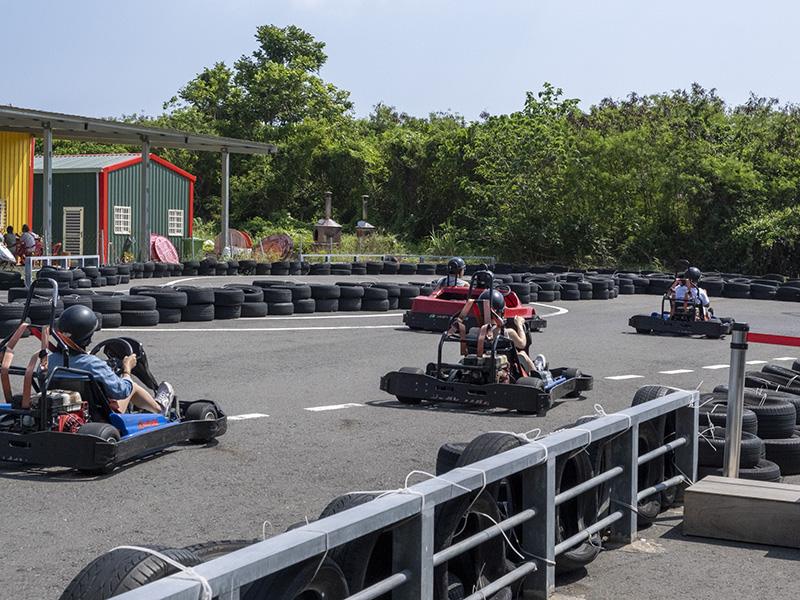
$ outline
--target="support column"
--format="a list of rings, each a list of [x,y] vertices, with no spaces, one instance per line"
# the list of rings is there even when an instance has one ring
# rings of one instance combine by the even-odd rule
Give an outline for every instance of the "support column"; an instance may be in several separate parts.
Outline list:
[[[221,152],[221,217],[222,247],[222,256],[225,257],[231,255],[229,227],[229,182],[230,174],[229,153],[226,147]]]
[[[49,122],[43,124],[43,193],[41,209],[42,211],[42,229],[41,233],[42,241],[42,254],[48,256],[51,254],[52,240],[52,136],[52,130]],[[33,223],[27,223],[33,232]]]
[[[725,445],[725,453],[723,461],[723,477],[738,478],[742,431],[743,403],[746,352],[748,347],[747,338],[750,326],[746,323],[735,322],[732,327],[731,358],[729,377]]]
[[[146,136],[140,136],[142,144],[141,183],[141,202],[139,247],[139,261],[146,262],[151,260],[150,241],[151,232],[150,209],[150,149],[149,138]],[[102,254],[105,254],[107,249],[104,248]]]

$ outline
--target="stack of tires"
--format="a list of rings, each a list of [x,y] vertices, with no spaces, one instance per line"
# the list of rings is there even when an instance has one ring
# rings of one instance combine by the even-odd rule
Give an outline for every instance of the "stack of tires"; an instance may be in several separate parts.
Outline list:
[[[188,322],[202,322],[213,321],[215,312],[214,305],[215,296],[212,287],[176,286],[174,290],[185,293],[187,301],[185,306],[181,308],[181,321]]]
[[[337,312],[339,309],[339,300],[341,296],[341,291],[338,285],[313,284],[310,287],[311,296],[315,303],[315,307],[313,312]]]
[[[256,280],[252,282],[254,286],[262,287],[264,299],[268,306],[268,315],[292,315],[294,311],[294,306],[292,300],[292,291],[284,287],[279,287],[278,282],[267,280]]]
[[[160,319],[160,314],[157,308],[157,299],[150,294],[138,293],[157,288],[141,287],[139,288],[133,287],[128,295],[122,294],[111,297],[119,300],[120,306],[121,324],[124,326],[137,326],[146,327],[159,325]]]
[[[214,299],[214,320],[223,320],[238,319],[241,315],[241,307],[245,299],[245,294],[243,290],[239,288],[213,287]]]
[[[349,312],[362,310],[362,299],[365,293],[365,288],[359,284],[344,282],[337,282],[336,286],[339,288],[339,303],[338,307],[340,311],[347,311]]]
[[[80,294],[81,297],[91,300],[91,308],[99,317],[99,321],[104,329],[116,328],[122,325],[122,319],[121,312],[122,308],[121,299],[122,295],[102,294],[89,290],[85,293]]]
[[[139,287],[135,286],[130,289],[130,293],[134,295],[147,296],[155,299],[155,309],[159,316],[158,323],[179,323],[182,319],[182,309],[186,307],[188,303],[187,294],[174,288],[160,287]]]
[[[17,271],[10,271],[0,270],[0,290],[8,290],[12,287],[19,287],[24,286],[24,282],[22,280],[21,273]]]
[[[361,303],[361,307],[362,311],[380,312],[385,312],[390,309],[389,290],[375,284],[361,284],[364,289],[364,294]],[[398,286],[397,296],[399,299],[399,288]]]
[[[264,300],[264,293],[262,287],[240,284],[227,284],[224,288],[236,288],[242,290],[244,297],[243,303],[241,304],[240,315],[243,318],[253,318],[266,316],[268,313],[268,306]]]

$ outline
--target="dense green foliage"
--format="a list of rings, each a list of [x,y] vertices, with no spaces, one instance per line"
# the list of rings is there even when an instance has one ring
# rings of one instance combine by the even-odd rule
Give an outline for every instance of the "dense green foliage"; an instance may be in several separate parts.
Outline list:
[[[350,233],[361,218],[361,194],[369,194],[369,221],[410,248],[439,253],[490,254],[507,261],[580,265],[669,265],[683,257],[700,266],[743,272],[800,272],[800,250],[795,244],[800,224],[800,153],[800,108],[753,96],[746,104],[731,109],[713,91],[694,85],[691,90],[614,100],[605,98],[586,112],[550,84],[526,97],[521,111],[506,115],[483,115],[480,121],[468,122],[456,114],[434,114],[416,119],[379,103],[367,119],[354,119],[348,93],[322,81],[318,74],[325,63],[324,45],[296,27],[262,26],[256,31],[257,49],[230,67],[220,63],[203,71],[166,104],[164,116],[128,118],[168,127],[276,143],[280,151],[272,157],[231,156],[231,226],[254,230],[310,230],[323,213],[324,191],[333,191],[335,219]],[[167,159],[197,176],[195,213],[206,222],[219,221],[220,172],[218,155],[155,149]]]

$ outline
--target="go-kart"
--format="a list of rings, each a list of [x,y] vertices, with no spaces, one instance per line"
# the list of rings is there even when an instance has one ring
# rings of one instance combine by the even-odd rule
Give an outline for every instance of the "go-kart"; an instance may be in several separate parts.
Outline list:
[[[546,411],[561,397],[580,397],[581,392],[591,390],[593,386],[593,378],[577,369],[564,367],[549,369],[543,359],[534,360],[534,369],[524,367],[518,350],[506,331],[506,321],[489,306],[491,301],[469,298],[460,313],[450,318],[450,325],[440,338],[437,361],[428,364],[426,369],[406,367],[388,373],[380,379],[380,389],[393,395],[403,404],[419,404],[422,400],[463,404],[475,406],[508,408],[524,414],[534,414]],[[456,363],[444,360],[445,346],[451,347],[459,344],[462,358]],[[488,286],[491,291],[493,279],[490,272],[475,272]],[[476,327],[468,330],[466,314],[475,317]],[[530,334],[526,331],[526,352],[530,344]]]
[[[478,269],[471,277],[469,287],[445,286],[436,289],[428,296],[421,295],[414,298],[411,309],[404,313],[403,321],[409,328],[431,331],[446,331],[450,326],[451,319],[460,313],[468,300],[475,299],[485,290],[488,283],[483,273],[492,273],[486,269]],[[520,315],[524,318],[530,331],[539,331],[547,326],[546,320],[536,315],[533,307],[523,305],[518,296],[507,285],[501,284],[493,287],[503,293],[505,300],[505,316],[508,320]],[[475,316],[471,315],[466,318],[466,326],[474,327],[477,321]]]
[[[29,290],[19,328],[0,342],[1,370],[0,375],[5,402],[0,405],[0,460],[28,464],[69,467],[92,473],[108,473],[123,461],[185,441],[205,443],[227,432],[227,418],[216,402],[208,400],[175,401],[168,416],[139,411],[134,406],[125,414],[115,411],[99,384],[89,372],[69,367],[69,356],[76,353],[54,330],[57,283],[51,279],[41,278],[33,282]],[[151,373],[142,344],[133,338],[120,337],[104,340],[91,349],[91,353],[105,359],[111,368],[120,375],[124,357],[134,353],[138,362],[131,373],[146,387],[154,390],[159,386]],[[31,299],[35,297],[37,288],[48,282],[52,288],[49,325],[34,325],[27,322]],[[26,367],[11,365],[16,346],[27,328],[42,343]],[[64,353],[64,366],[48,367],[48,351]],[[18,394],[12,388],[12,380],[23,382]]]
[[[629,326],[633,327],[638,334],[661,333],[670,333],[684,335],[703,335],[712,339],[718,339],[730,332],[733,319],[715,317],[712,311],[706,309],[700,301],[700,289],[696,282],[684,276],[689,267],[689,261],[682,260],[678,262],[673,281],[662,297],[660,312],[654,312],[648,315],[635,315],[629,318]],[[682,298],[677,298],[675,291],[679,285],[685,285],[687,291]]]

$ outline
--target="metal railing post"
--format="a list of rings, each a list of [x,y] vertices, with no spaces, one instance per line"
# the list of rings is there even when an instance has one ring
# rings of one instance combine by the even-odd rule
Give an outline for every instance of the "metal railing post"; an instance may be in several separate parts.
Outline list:
[[[675,414],[675,430],[676,438],[685,437],[690,442],[676,449],[674,455],[675,465],[679,473],[684,475],[691,482],[695,482],[697,478],[697,456],[699,412],[699,392],[694,391],[692,405],[678,409]],[[690,484],[685,482],[678,487],[678,495],[682,497],[683,490]]]
[[[537,569],[523,580],[524,597],[545,600],[554,593],[555,587],[555,500],[556,456],[549,456],[546,463],[530,468],[523,472],[523,484],[522,507],[536,507],[538,512],[535,518],[523,523],[521,546],[525,553],[537,558]]]
[[[435,595],[433,590],[434,580],[433,574],[434,514],[435,506],[425,507],[418,517],[410,519],[393,529],[392,534],[393,545],[392,560],[392,573],[398,573],[404,570],[410,571],[410,577],[407,583],[392,592],[392,600],[417,600],[421,598],[431,598]]]
[[[629,429],[610,440],[609,445],[612,458],[612,464],[623,466],[623,473],[611,481],[610,491],[611,511],[620,510],[624,513],[623,517],[610,526],[610,537],[614,542],[629,544],[634,540],[637,530],[637,514],[636,510],[638,489],[638,435],[639,423],[634,423]]]
[[[746,323],[734,323],[732,328],[731,353],[731,360],[729,376],[725,445],[725,452],[723,466],[723,477],[738,478],[742,431],[743,401],[746,351],[748,347],[747,338],[750,326]]]

